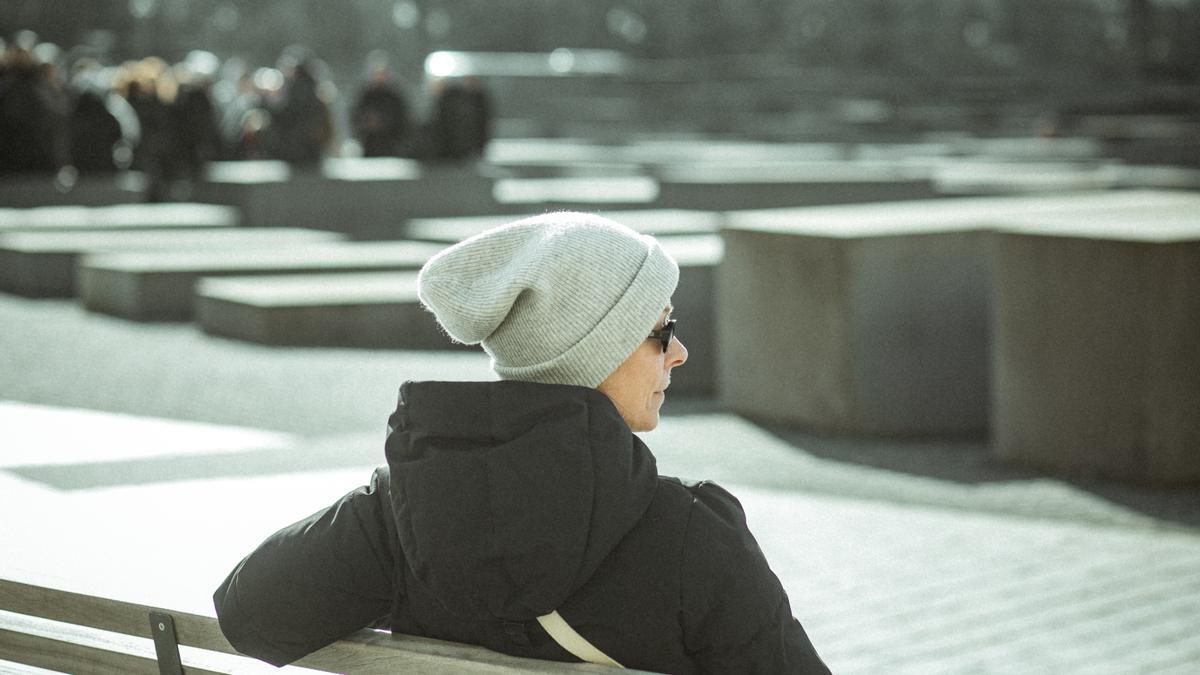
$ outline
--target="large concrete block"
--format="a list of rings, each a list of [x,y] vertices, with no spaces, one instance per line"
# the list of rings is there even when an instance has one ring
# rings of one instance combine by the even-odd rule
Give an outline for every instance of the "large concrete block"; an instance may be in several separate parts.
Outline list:
[[[1094,162],[1029,162],[1005,161],[992,158],[943,158],[931,163],[930,172],[937,193],[949,196],[973,196],[1113,189],[1119,186],[1119,166],[1114,162],[1105,164]]]
[[[639,232],[658,236],[675,235],[714,234],[718,232],[722,218],[718,213],[712,212],[676,209],[610,210],[605,209],[594,212],[626,225]],[[495,215],[471,217],[413,219],[405,225],[405,236],[411,239],[450,243],[457,242],[480,233],[487,229],[512,222],[524,215]]]
[[[132,203],[142,201],[145,184],[143,174],[127,171],[104,175],[90,175],[70,177],[60,173],[6,175],[0,183],[0,207],[25,208],[59,205],[97,206]]]
[[[238,212],[230,207],[211,204],[189,203],[156,203],[152,204],[125,204],[106,206],[49,206],[23,209],[11,208],[0,208],[0,232],[87,230],[185,229],[227,227],[236,226],[240,220]]]
[[[989,421],[990,276],[985,232],[1021,214],[1063,214],[1065,221],[1091,218],[1096,213],[1156,213],[1175,208],[1200,210],[1200,197],[1183,193],[1141,191],[1014,197],[971,198],[802,209],[782,209],[728,214],[725,257],[718,274],[717,299],[718,392],[730,407],[743,414],[819,429],[890,435],[977,435],[986,431]]]
[[[576,210],[594,210],[598,208],[621,209],[647,208],[655,206],[659,197],[659,185],[652,177],[637,175],[620,176],[564,177],[540,178],[503,178],[496,181],[493,192],[498,208],[492,210],[519,213],[565,209]]]
[[[274,249],[226,250],[161,251],[88,256],[79,264],[79,293],[87,309],[139,320],[185,320],[193,315],[193,288],[195,281],[202,277],[263,275],[268,274],[358,272],[416,270],[441,249],[442,245],[423,242],[331,242],[309,245],[288,246]]]
[[[417,349],[461,349],[442,332],[433,315],[422,307],[417,296],[417,274],[413,272],[385,272],[202,279],[197,285],[196,311],[198,323],[207,333],[269,345]]]
[[[987,314],[988,276],[980,250],[983,232],[966,230],[859,237],[730,229],[725,231],[725,259],[719,271],[717,339],[719,393],[733,410],[753,416],[827,430],[889,435],[980,434],[987,423]]]
[[[1200,482],[1200,203],[1169,211],[1095,214],[1085,219],[1063,215],[1019,218],[994,235],[995,300],[994,304],[992,444],[999,457],[1043,467],[1100,474],[1133,481]]]
[[[815,162],[804,164],[756,164],[737,166],[719,164],[663,167],[658,170],[659,194],[655,204],[660,207],[706,210],[738,210],[850,203],[859,203],[931,198],[936,195],[932,182],[928,177],[917,175],[897,165],[848,161],[844,162]]]
[[[292,228],[218,228],[207,229],[155,231],[104,231],[18,232],[0,234],[0,290],[35,297],[67,297],[76,294],[76,262],[85,254],[156,250],[267,248],[303,243],[329,242],[339,239],[343,236],[330,232]]]
[[[295,170],[279,162],[220,162],[210,165],[207,180],[197,187],[197,194],[202,201],[235,206],[242,212],[244,221],[252,225],[309,227],[343,232],[362,239],[400,238],[403,221],[413,217],[472,215],[495,212],[498,206],[492,195],[493,181],[469,166],[424,166],[408,160],[384,158],[328,160],[319,167]]]

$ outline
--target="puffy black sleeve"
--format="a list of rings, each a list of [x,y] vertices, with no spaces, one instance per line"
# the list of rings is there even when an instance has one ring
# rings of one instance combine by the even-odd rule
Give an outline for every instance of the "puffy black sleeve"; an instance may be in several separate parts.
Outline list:
[[[352,491],[329,507],[276,532],[237,565],[213,595],[221,630],[232,645],[240,652],[278,666],[290,663],[343,637],[375,623],[389,615],[395,595],[396,544],[393,528],[389,527],[390,512],[387,469],[377,469],[368,485]]]
[[[703,673],[829,673],[828,669],[820,658],[800,623],[793,617],[786,593],[748,528],[743,509],[735,497],[712,482],[690,487],[694,500],[687,530],[681,567],[681,584],[685,648]]]

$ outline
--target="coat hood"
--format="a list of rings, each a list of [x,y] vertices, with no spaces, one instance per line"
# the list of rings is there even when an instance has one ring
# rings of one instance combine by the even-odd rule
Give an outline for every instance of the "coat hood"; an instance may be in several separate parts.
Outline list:
[[[403,554],[416,579],[450,612],[468,618],[525,621],[557,609],[593,572],[644,513],[656,491],[657,469],[653,455],[629,429],[607,397],[591,388],[512,381],[404,383],[398,407],[390,418],[386,452],[391,478],[391,505]]]

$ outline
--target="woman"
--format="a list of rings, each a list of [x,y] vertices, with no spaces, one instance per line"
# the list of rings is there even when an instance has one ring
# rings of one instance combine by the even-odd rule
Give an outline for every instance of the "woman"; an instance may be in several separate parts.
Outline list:
[[[687,361],[687,350],[675,336],[670,303],[679,268],[654,239],[592,214],[552,213],[499,227],[450,247],[429,261],[419,275],[419,297],[454,340],[484,346],[500,382],[405,382],[385,446],[387,466],[376,470],[370,482],[328,508],[273,535],[238,565],[214,595],[222,630],[238,650],[280,666],[371,624],[404,633],[475,644],[513,655],[563,661],[587,660],[661,672],[826,672],[749,530],[737,499],[713,483],[692,484],[657,475],[654,456],[633,432],[653,430],[674,369]]]

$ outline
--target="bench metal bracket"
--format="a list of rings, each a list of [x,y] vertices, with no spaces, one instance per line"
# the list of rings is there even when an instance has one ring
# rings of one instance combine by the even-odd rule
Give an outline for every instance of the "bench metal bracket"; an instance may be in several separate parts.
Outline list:
[[[183,675],[182,666],[173,618],[168,614],[156,612],[150,612],[149,617],[160,675]]]

